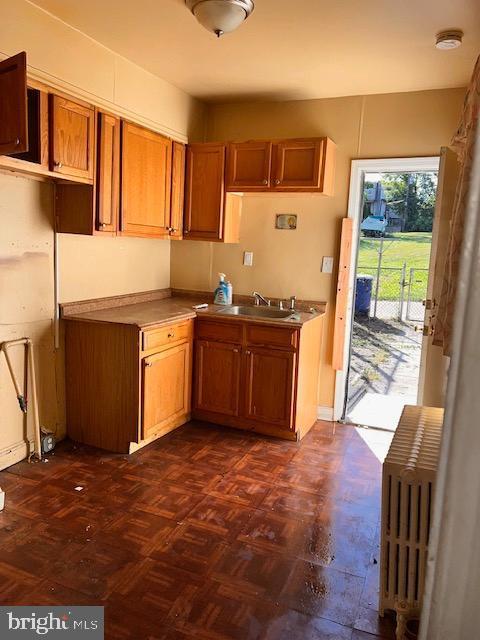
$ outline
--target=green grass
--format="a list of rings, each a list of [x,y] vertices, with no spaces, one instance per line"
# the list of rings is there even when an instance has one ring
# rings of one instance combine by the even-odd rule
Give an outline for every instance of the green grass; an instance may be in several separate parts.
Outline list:
[[[428,269],[431,244],[431,233],[418,232],[398,233],[391,234],[383,240],[383,247],[382,270],[379,291],[379,300],[398,300],[400,287],[399,283],[401,275],[400,271],[389,271],[385,268],[402,268],[406,263],[406,280],[410,278],[410,269]],[[381,239],[361,237],[360,241],[358,263],[358,273],[364,273],[376,277],[376,271],[378,263]],[[412,287],[411,300],[420,300],[425,297],[428,274],[426,271],[415,272]]]

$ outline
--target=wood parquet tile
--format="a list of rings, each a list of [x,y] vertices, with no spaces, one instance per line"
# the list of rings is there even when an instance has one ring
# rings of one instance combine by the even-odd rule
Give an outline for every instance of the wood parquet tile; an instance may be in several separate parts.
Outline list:
[[[46,463],[20,463],[0,473],[0,485],[6,492],[6,508],[0,515],[0,604],[99,604],[105,606],[106,638],[117,640],[253,640],[369,640],[394,638],[392,621],[377,619],[378,560],[381,463],[352,426],[318,422],[300,443],[282,441],[194,421],[133,455],[110,454],[68,441],[59,444]]]

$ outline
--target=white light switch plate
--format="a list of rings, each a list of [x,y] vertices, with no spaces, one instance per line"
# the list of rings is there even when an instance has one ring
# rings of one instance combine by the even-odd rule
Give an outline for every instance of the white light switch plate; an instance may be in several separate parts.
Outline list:
[[[244,253],[243,260],[243,265],[246,266],[252,266],[253,264],[253,252],[249,252],[245,251]]]
[[[322,272],[325,273],[330,273],[330,275],[333,271],[333,257],[328,257],[324,256],[322,262]]]

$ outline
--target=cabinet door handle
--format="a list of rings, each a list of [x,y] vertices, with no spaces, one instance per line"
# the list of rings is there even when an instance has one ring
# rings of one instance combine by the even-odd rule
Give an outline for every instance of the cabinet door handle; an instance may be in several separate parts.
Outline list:
[[[266,179],[264,179],[263,182],[264,185],[268,185],[268,180]]]
[[[100,229],[104,229],[107,226],[106,223],[100,223],[99,226]]]
[[[239,349],[238,348],[234,348],[233,351],[235,353],[239,353]]]
[[[169,338],[175,337],[175,336],[174,332],[170,332],[172,333],[168,333],[167,336]]]
[[[57,168],[61,168],[63,167],[63,163],[60,161],[56,161],[55,160],[54,165]]]
[[[246,350],[248,351],[245,351],[246,355],[251,355],[251,351],[250,350]]]
[[[150,367],[154,364],[151,362],[145,362],[145,366],[148,367]]]
[[[280,179],[276,179],[275,182],[275,184],[279,185],[281,181]]]

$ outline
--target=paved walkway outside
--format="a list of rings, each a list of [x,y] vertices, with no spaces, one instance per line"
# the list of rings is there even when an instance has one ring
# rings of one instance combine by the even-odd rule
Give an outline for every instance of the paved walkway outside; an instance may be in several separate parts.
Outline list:
[[[401,413],[405,404],[416,404],[422,335],[414,331],[414,324],[396,320],[356,318],[354,323],[352,343],[352,355],[349,379],[349,391],[347,409],[347,420],[353,423],[391,430],[395,430]]]

